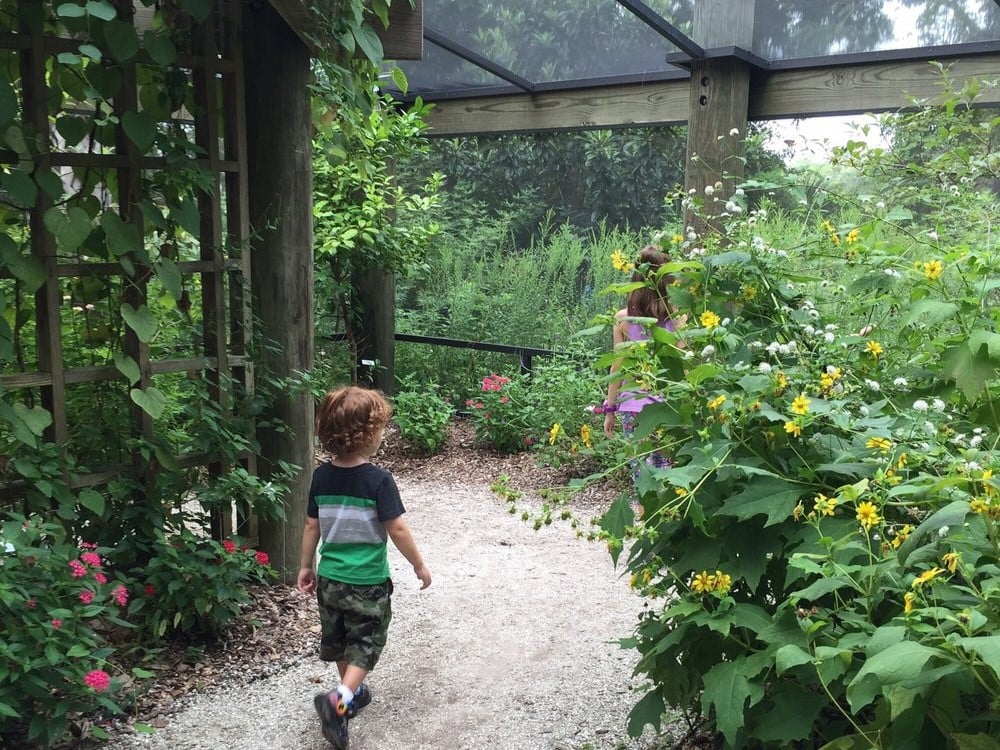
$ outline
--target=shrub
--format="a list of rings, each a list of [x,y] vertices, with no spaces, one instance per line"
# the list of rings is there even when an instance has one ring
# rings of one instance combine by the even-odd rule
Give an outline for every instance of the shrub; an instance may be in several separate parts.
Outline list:
[[[484,377],[481,382],[481,391],[477,398],[469,399],[465,404],[470,409],[475,429],[476,439],[491,445],[501,452],[510,453],[526,450],[538,441],[538,421],[528,379],[525,375],[519,374],[509,377],[493,373]]]
[[[3,623],[3,637],[0,641],[0,736],[13,744],[47,746],[61,739],[79,717],[103,711],[119,714],[124,681],[107,661],[114,651],[106,636],[112,627],[130,627],[118,617],[128,600],[127,586],[121,581],[112,579],[105,568],[105,549],[70,543],[61,524],[14,516],[0,526],[0,619]]]
[[[440,396],[434,386],[419,390],[404,390],[394,397],[395,412],[394,417],[402,436],[427,454],[436,454],[445,443],[448,437],[448,428],[455,411],[451,403]]]

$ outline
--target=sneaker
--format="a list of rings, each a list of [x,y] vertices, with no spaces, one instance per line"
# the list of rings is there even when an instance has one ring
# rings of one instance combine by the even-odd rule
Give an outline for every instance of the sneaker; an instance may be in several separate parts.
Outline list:
[[[323,737],[337,750],[348,750],[349,741],[348,728],[348,715],[338,715],[331,701],[331,696],[340,697],[333,693],[319,693],[314,698],[314,706],[321,720]]]
[[[356,691],[352,700],[348,705],[347,709],[347,718],[351,719],[355,718],[362,708],[370,704],[372,697],[371,691],[363,682]]]

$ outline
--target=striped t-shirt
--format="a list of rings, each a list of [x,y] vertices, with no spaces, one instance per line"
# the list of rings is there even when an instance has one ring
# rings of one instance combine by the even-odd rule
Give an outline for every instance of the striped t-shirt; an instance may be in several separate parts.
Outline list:
[[[348,468],[325,463],[315,469],[309,496],[307,515],[320,521],[320,536],[318,574],[322,577],[354,585],[375,585],[388,580],[387,533],[383,524],[400,516],[405,512],[395,481],[389,472],[370,463]]]

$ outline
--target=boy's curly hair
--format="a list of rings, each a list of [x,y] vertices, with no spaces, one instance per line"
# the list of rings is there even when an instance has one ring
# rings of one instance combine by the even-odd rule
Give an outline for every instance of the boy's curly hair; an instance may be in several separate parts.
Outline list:
[[[349,386],[330,390],[318,406],[316,414],[316,435],[322,448],[334,455],[343,455],[356,452],[372,444],[392,416],[392,407],[380,391],[353,386]]]

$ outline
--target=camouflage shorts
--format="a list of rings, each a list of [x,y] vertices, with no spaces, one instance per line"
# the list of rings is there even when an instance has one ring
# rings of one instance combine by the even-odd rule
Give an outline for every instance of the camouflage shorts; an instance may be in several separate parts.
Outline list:
[[[386,641],[388,627],[391,619],[391,595],[393,588],[391,580],[376,585],[364,586],[353,585],[318,577],[317,594],[321,625],[320,659],[327,661],[345,661],[369,671],[375,667]]]

